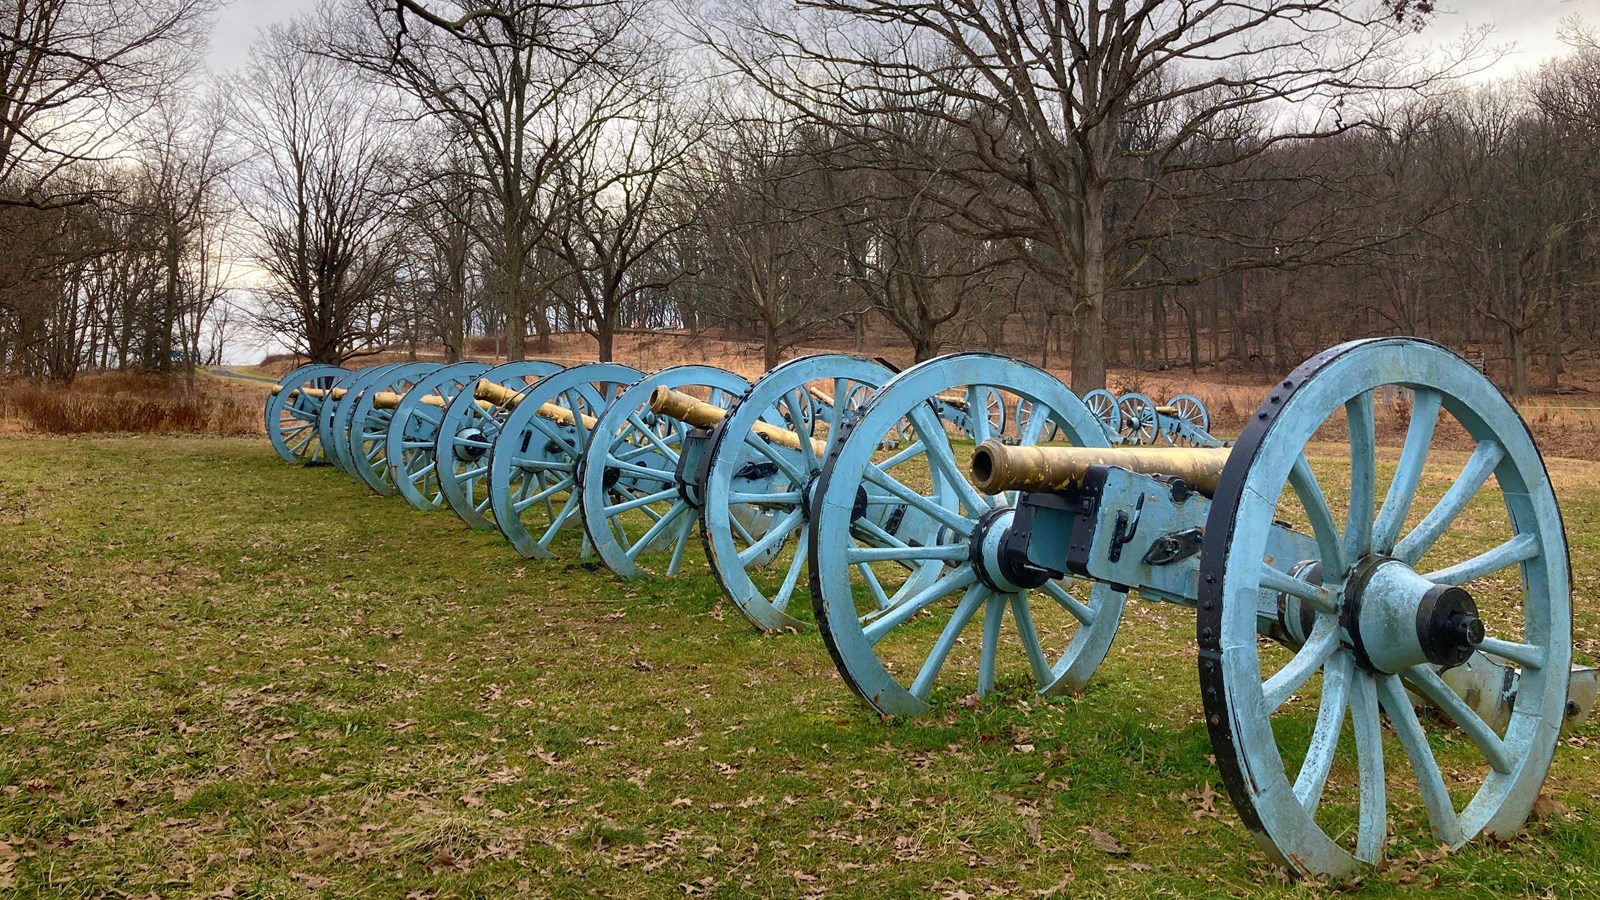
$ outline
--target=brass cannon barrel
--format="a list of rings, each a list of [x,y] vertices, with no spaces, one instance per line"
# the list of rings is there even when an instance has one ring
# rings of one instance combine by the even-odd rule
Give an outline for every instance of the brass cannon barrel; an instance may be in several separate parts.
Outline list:
[[[482,408],[488,409],[490,404],[497,404],[514,409],[520,402],[520,391],[485,379],[480,379],[474,389],[474,394]],[[570,410],[552,403],[546,403],[539,406],[538,415],[565,425],[573,425],[574,417]],[[598,420],[594,417],[585,414],[582,418],[584,428],[593,428]]]
[[[662,386],[654,389],[648,402],[652,411],[700,428],[712,429],[726,417],[727,410],[678,391]],[[773,443],[791,450],[800,450],[801,436],[793,431],[764,422],[757,422],[752,430]],[[811,444],[814,453],[819,457],[826,452],[826,442],[812,437]]]
[[[404,398],[405,394],[388,391],[382,391],[373,396],[373,406],[377,409],[397,409]],[[421,403],[442,409],[447,408],[448,402],[442,397],[431,393],[421,399]]]
[[[1042,446],[1008,446],[996,438],[980,443],[974,452],[971,465],[974,482],[984,492],[994,494],[1010,490],[1033,491],[1058,491],[1080,483],[1091,466],[1113,466],[1143,474],[1179,477],[1194,490],[1210,497],[1215,491],[1230,450],[1224,448],[1093,448]]]
[[[342,399],[347,393],[347,389],[343,388],[334,388],[330,390],[317,388],[304,388],[299,391],[307,396],[317,398],[328,398],[336,401]]]

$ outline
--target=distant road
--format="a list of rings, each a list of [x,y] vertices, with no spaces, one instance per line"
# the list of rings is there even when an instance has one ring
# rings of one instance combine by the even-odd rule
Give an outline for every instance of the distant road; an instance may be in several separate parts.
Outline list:
[[[215,366],[207,370],[210,374],[221,377],[241,380],[276,384],[278,380],[266,376],[254,375],[237,372],[226,366]]]

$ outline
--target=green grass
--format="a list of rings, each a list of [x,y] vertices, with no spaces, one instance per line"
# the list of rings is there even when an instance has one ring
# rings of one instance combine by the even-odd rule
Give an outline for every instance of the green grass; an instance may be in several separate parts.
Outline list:
[[[760,636],[728,605],[701,561],[680,578],[625,582],[575,561],[522,561],[497,534],[469,532],[448,514],[421,515],[333,470],[284,467],[262,439],[131,438],[0,439],[0,892],[24,896],[607,896],[630,897],[1324,895],[1326,886],[1288,883],[1257,849],[1224,796],[1200,714],[1189,613],[1133,601],[1116,647],[1084,696],[1044,700],[1030,694],[1021,659],[1009,659],[998,696],[915,720],[880,721],[848,692],[815,634]],[[1559,748],[1542,814],[1510,845],[1480,842],[1440,860],[1413,850],[1362,881],[1375,897],[1445,887],[1453,896],[1600,896],[1600,725],[1591,723]],[[1600,592],[1600,465],[1565,462],[1552,466],[1572,543],[1579,660],[1592,663],[1600,635],[1591,598]],[[1098,830],[1128,848],[1125,857],[1097,849]]]

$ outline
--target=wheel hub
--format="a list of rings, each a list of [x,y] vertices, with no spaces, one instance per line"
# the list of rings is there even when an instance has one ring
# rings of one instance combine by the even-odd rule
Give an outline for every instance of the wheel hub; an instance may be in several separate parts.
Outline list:
[[[1401,561],[1381,556],[1369,556],[1356,565],[1345,591],[1341,622],[1350,636],[1357,664],[1373,672],[1398,673],[1426,661],[1446,669],[1465,663],[1485,637],[1485,629],[1471,594],[1458,586],[1434,584]]]
[[[1007,593],[1038,588],[1051,579],[1053,573],[1028,564],[1024,556],[1008,546],[1007,538],[1016,512],[1012,507],[999,507],[982,514],[971,532],[969,560],[980,581],[997,591]]]
[[[455,454],[460,461],[467,462],[475,462],[488,452],[487,437],[479,428],[468,428],[461,431],[457,434],[458,442],[454,449]]]

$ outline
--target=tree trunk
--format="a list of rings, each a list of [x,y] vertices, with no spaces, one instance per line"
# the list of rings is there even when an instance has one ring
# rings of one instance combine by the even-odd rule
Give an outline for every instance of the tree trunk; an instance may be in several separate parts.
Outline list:
[[[505,316],[506,348],[506,361],[518,361],[525,358],[528,311],[527,296],[523,288],[527,263],[527,252],[523,243],[522,228],[511,220],[521,211],[513,207],[505,211],[507,222],[502,230],[504,260],[501,275],[502,310]]]
[[[533,321],[536,337],[536,347],[539,353],[550,354],[552,347],[552,327],[548,316],[549,308],[548,304],[541,304],[534,310]]]
[[[1080,392],[1104,388],[1106,383],[1104,304],[1106,300],[1105,213],[1105,185],[1090,182],[1084,192],[1082,211],[1083,269],[1080,282],[1081,292],[1074,300],[1073,341],[1070,375],[1073,389]]]
[[[1161,288],[1151,291],[1151,316],[1152,320],[1151,337],[1154,361],[1159,369],[1166,369],[1169,362],[1167,351],[1167,325],[1164,294]]]
[[[780,350],[776,327],[774,323],[763,321],[763,339],[764,363],[765,369],[769,371],[777,366],[779,362]]]
[[[1192,374],[1198,374],[1198,356],[1199,348],[1198,317],[1194,300],[1187,304],[1179,304],[1180,308],[1185,314],[1188,338],[1189,369]]]
[[[1527,356],[1525,335],[1515,327],[1507,326],[1507,347],[1511,366],[1510,385],[1513,398],[1520,400],[1526,398],[1529,394],[1527,374]]]

